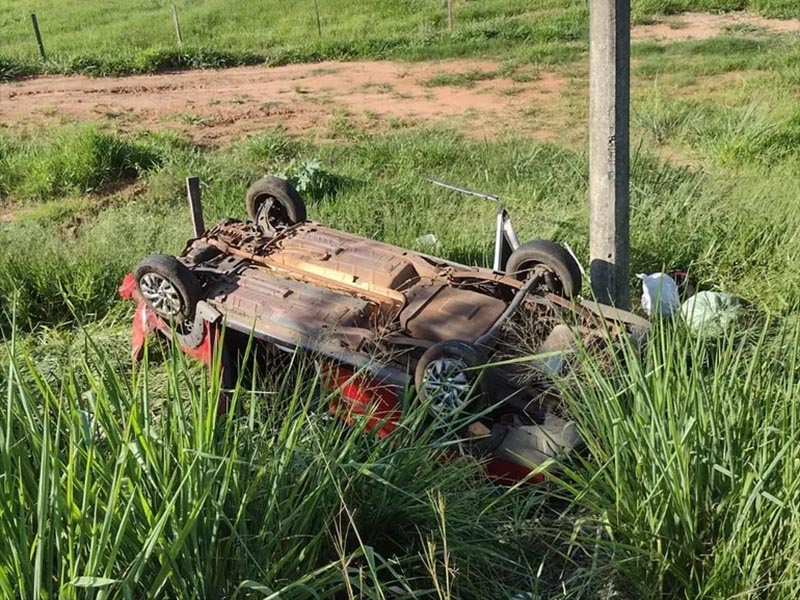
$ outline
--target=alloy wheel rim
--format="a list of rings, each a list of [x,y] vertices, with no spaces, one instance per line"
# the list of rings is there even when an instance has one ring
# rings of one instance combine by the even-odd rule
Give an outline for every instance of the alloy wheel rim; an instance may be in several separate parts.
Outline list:
[[[176,318],[181,314],[183,302],[178,291],[172,283],[167,279],[156,273],[150,272],[142,276],[139,283],[140,290],[144,298],[159,315],[169,318]]]
[[[472,384],[467,373],[468,366],[463,359],[451,357],[445,357],[433,361],[426,367],[423,385],[426,397],[430,399],[432,411],[437,414],[451,412],[463,406],[467,401],[472,390]]]

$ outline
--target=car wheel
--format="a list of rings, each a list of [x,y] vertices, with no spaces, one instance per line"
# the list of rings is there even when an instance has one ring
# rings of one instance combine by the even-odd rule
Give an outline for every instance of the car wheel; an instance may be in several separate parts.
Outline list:
[[[246,194],[246,207],[249,218],[258,225],[262,232],[266,234],[273,234],[281,227],[288,227],[307,220],[305,203],[295,188],[287,181],[281,178],[269,176],[260,179],[250,186]]]
[[[136,268],[134,275],[138,291],[148,306],[162,319],[179,323],[190,322],[193,317],[197,303],[202,299],[202,287],[193,272],[172,255],[154,254],[142,260]]]
[[[485,355],[475,345],[461,341],[451,340],[437,343],[429,348],[420,359],[415,370],[415,384],[420,401],[430,402],[430,409],[434,416],[445,416],[469,405],[474,408],[484,407],[488,392],[489,374],[487,369],[480,369],[487,361]]]
[[[539,281],[538,285],[534,284],[533,291],[543,291],[550,292],[563,297],[571,298],[580,294],[582,283],[582,277],[580,267],[567,249],[555,242],[544,240],[534,240],[523,244],[513,251],[506,265],[505,272],[522,281],[527,281],[532,277],[536,277]]]

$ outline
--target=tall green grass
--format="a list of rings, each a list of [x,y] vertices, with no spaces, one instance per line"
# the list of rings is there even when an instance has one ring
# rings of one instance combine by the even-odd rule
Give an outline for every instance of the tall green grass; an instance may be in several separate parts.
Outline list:
[[[63,128],[55,135],[42,139],[31,137],[13,141],[6,139],[0,142],[0,198],[7,195],[36,200],[46,200],[68,194],[87,193],[100,190],[110,184],[135,178],[158,164],[159,158],[155,151],[148,145],[101,130],[93,125]]]
[[[522,46],[534,45],[538,54],[555,58],[568,56],[563,44],[586,36],[586,8],[581,2],[544,0],[533,6],[519,0],[501,0],[457,6],[457,27],[453,33],[446,32],[444,7],[435,0],[416,0],[411,3],[369,1],[357,5],[339,0],[319,2],[322,35],[318,35],[314,3],[293,5],[289,11],[279,2],[244,2],[232,7],[220,2],[193,3],[178,2],[184,45],[176,46],[169,3],[123,3],[116,0],[104,0],[91,6],[73,1],[54,4],[46,0],[26,5],[13,0],[3,23],[7,34],[0,43],[0,74],[7,78],[33,71],[81,72],[99,75],[145,72],[173,68],[219,67],[255,63],[279,64],[363,58],[437,58],[525,50]],[[44,64],[37,62],[28,11],[36,10],[49,56]]]
[[[757,12],[767,17],[786,18],[797,18],[800,14],[800,9],[793,0],[639,0],[632,2],[634,11],[643,14],[671,14],[689,11],[700,11],[717,12],[747,10]]]
[[[577,547],[589,548],[601,563],[612,564],[618,575],[618,587],[635,598],[722,598],[795,599],[800,577],[797,558],[800,554],[800,451],[797,442],[800,431],[800,330],[796,322],[740,328],[728,338],[708,343],[676,324],[659,326],[643,356],[629,348],[609,370],[590,357],[582,357],[586,377],[580,386],[566,389],[569,404],[588,446],[587,458],[567,464],[559,480],[559,493],[570,502],[563,515],[572,523]]]
[[[757,70],[769,71],[780,76],[796,73],[798,56],[800,52],[800,43],[795,35],[773,35],[758,31],[752,34],[721,35],[707,39],[682,41],[666,44],[655,42],[640,42],[635,44],[632,53],[637,62],[632,66],[633,78],[648,78],[666,73],[679,73],[695,77],[705,77],[738,71]]]
[[[219,380],[187,364],[179,353],[172,353],[164,365],[124,369],[90,341],[82,362],[49,375],[13,337],[6,343],[0,385],[3,401],[0,422],[0,588],[4,598],[483,598],[535,589],[536,566],[547,550],[543,545],[521,547],[516,529],[540,509],[540,497],[500,490],[478,478],[477,464],[458,460],[443,465],[442,454],[447,447],[423,422],[424,407],[407,411],[404,427],[382,442],[364,431],[363,423],[348,427],[327,411],[328,394],[321,392],[313,370],[297,356],[284,366],[283,374],[239,386],[229,394],[231,411],[218,415]]]
[[[4,249],[0,257],[0,311],[7,312],[16,307],[18,327],[31,331],[42,325],[62,325],[98,319],[111,311],[119,311],[128,308],[120,305],[117,290],[123,277],[141,257],[147,255],[155,247],[163,247],[177,253],[189,234],[165,217],[163,211],[155,211],[130,203],[124,207],[109,210],[92,219],[91,224],[75,236],[65,235],[60,226],[47,222],[31,221],[0,227],[0,243]],[[4,322],[0,320],[0,331],[4,330]]]
[[[130,367],[118,340],[94,344],[94,335],[82,338],[83,352],[53,368],[28,340],[12,335],[0,348],[0,446],[0,589],[5,597],[114,598],[506,598],[522,591],[544,598],[744,598],[778,600],[793,598],[798,579],[800,477],[799,466],[800,329],[797,324],[769,322],[737,330],[726,340],[699,339],[677,323],[657,325],[643,353],[626,346],[612,363],[581,354],[582,377],[562,390],[587,445],[586,452],[558,464],[545,485],[503,490],[481,479],[475,462],[440,460],[452,444],[426,425],[423,407],[406,398],[404,427],[383,441],[364,431],[364,422],[348,427],[327,412],[327,400],[310,361],[288,356],[266,374],[241,381],[230,394],[231,411],[217,414],[219,380],[171,351],[161,363]]]

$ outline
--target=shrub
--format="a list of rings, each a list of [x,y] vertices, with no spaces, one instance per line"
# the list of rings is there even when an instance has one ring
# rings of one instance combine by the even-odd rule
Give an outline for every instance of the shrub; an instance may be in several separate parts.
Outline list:
[[[770,324],[728,339],[706,342],[693,336],[680,325],[656,327],[644,358],[630,347],[610,370],[587,355],[582,358],[589,376],[585,383],[565,389],[571,410],[578,421],[591,458],[566,465],[563,477],[556,478],[572,503],[576,545],[597,551],[596,561],[611,561],[620,575],[620,585],[638,598],[748,598],[793,599],[796,595],[800,530],[796,525],[800,506],[800,406],[796,400],[800,394],[800,327]]]
[[[280,171],[277,175],[290,181],[301,194],[312,199],[320,199],[327,195],[333,195],[337,190],[340,182],[336,175],[323,169],[319,160],[314,158],[310,158],[299,161],[291,160],[284,170]]]
[[[134,178],[158,164],[160,159],[152,147],[111,133],[103,132],[92,126],[83,126],[61,133],[49,143],[32,142],[10,157],[10,168],[18,174],[19,181],[9,189],[9,193],[20,199],[49,200],[64,194],[92,192],[117,181]]]

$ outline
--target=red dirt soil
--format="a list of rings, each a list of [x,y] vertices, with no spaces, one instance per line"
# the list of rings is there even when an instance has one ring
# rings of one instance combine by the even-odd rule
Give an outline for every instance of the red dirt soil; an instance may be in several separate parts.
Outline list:
[[[476,137],[495,135],[513,127],[516,132],[546,138],[552,134],[524,124],[521,114],[533,105],[546,106],[562,86],[562,78],[543,72],[521,84],[499,77],[475,82],[472,87],[424,84],[427,80],[443,73],[494,72],[499,68],[495,61],[456,60],[437,63],[403,64],[385,61],[340,63],[335,62],[277,67],[248,67],[97,79],[80,76],[46,76],[0,85],[0,120],[20,126],[40,124],[56,119],[71,121],[112,120],[122,129],[173,129],[187,131],[196,142],[214,145],[268,128],[280,127],[293,135],[309,131],[324,136],[335,119],[351,118],[362,127],[396,123],[453,121],[460,129]]]
[[[576,127],[575,118],[565,108],[563,92],[574,91],[571,80],[584,89],[587,76],[585,62],[569,66],[565,77],[527,65],[514,68],[516,81],[499,75],[501,64],[487,60],[452,60],[439,62],[406,64],[384,61],[309,64],[278,67],[249,67],[98,79],[81,76],[44,76],[0,85],[0,123],[15,127],[32,127],[62,122],[107,121],[120,130],[165,129],[184,131],[198,144],[217,145],[267,129],[280,128],[291,134],[311,134],[319,138],[337,137],[337,129],[349,122],[361,129],[400,127],[408,124],[445,122],[474,138],[494,137],[511,132],[539,139],[560,140]],[[653,24],[632,27],[632,39],[666,42],[713,37],[720,34],[745,35],[734,26],[754,27],[777,33],[800,33],[800,20],[767,19],[747,13],[710,14],[686,12]],[[479,73],[470,86],[433,85],[432,77]]]
[[[638,41],[650,40],[655,41],[676,41],[708,39],[722,34],[737,35],[737,27],[745,29],[750,28],[760,29],[772,33],[793,33],[800,34],[800,19],[779,20],[766,18],[745,12],[736,12],[721,14],[698,13],[688,12],[648,25],[639,25],[632,28],[632,39]]]

